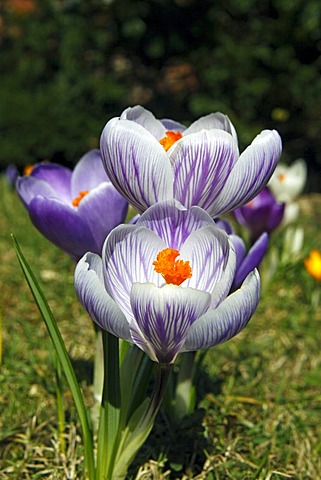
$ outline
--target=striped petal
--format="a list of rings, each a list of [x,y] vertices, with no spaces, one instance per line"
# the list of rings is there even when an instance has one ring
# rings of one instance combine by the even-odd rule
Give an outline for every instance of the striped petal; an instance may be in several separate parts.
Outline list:
[[[173,363],[183,344],[188,331],[193,322],[206,312],[210,304],[211,298],[208,293],[192,289],[184,289],[174,285],[165,285],[161,289],[151,284],[134,284],[131,293],[131,304],[135,319],[130,326],[131,333],[133,341],[149,355],[151,359],[160,363]]]
[[[166,128],[161,121],[157,119],[151,112],[147,110],[143,107],[139,105],[127,108],[122,113],[120,117],[121,120],[127,119],[137,123],[144,127],[147,130],[158,140],[159,140],[165,136]]]
[[[222,130],[201,130],[203,131],[185,136],[174,144],[168,152],[171,161],[174,169],[174,197],[187,207],[196,205],[210,211],[217,197],[221,192],[232,169],[239,155],[237,144],[231,135]]]
[[[101,138],[101,151],[104,165],[108,176],[118,191],[140,212],[157,202],[173,198],[173,172],[167,154],[163,148],[147,130],[137,123],[127,120],[121,120],[114,118],[108,122],[103,131]]]
[[[153,263],[156,259],[158,253],[166,247],[163,241],[153,232],[145,228],[134,225],[121,225],[112,231],[105,243],[103,250],[104,276],[105,286],[107,291],[111,296],[120,306],[122,310],[128,318],[132,318],[132,311],[130,305],[130,294],[133,283],[139,282],[144,283],[153,283],[157,285],[164,283],[161,275],[157,274],[154,269]]]
[[[180,250],[181,246],[192,232],[201,228],[207,225],[213,225],[214,223],[210,216],[203,210],[198,207],[194,207],[187,209],[181,205],[177,200],[170,200],[165,202],[161,202],[151,207],[143,213],[137,222],[138,225],[143,226],[155,232],[164,242],[168,247]]]
[[[268,181],[274,170],[280,157],[282,148],[280,136],[275,130],[271,131],[265,130],[258,135],[251,144],[241,155],[230,173],[222,190],[216,199],[215,204],[207,211],[214,217],[230,211],[243,205],[255,197],[264,187]]]
[[[236,141],[238,141],[236,131],[233,125],[228,116],[223,114],[219,112],[216,112],[202,117],[194,122],[185,130],[184,135],[188,135],[189,134],[198,132],[204,129],[207,130],[214,129],[218,129],[223,130],[231,134]]]
[[[260,292],[260,283],[258,271],[251,272],[243,284],[241,288],[228,297],[220,304],[218,308],[209,310],[193,324],[188,332],[186,341],[181,351],[191,351],[210,347],[226,341],[238,334],[246,325],[255,311],[259,300]]]
[[[87,311],[90,316],[100,327],[118,337],[127,340],[131,340],[128,322],[126,318],[114,301],[106,292],[103,281],[102,264],[101,258],[97,254],[87,253],[78,263],[76,267],[74,279],[76,292],[81,303]]]

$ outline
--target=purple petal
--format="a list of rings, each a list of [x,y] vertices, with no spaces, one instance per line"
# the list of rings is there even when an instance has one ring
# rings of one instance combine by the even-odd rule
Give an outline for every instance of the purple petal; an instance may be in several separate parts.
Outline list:
[[[151,207],[143,213],[137,222],[138,225],[143,226],[155,232],[163,240],[167,247],[180,250],[181,246],[185,241],[192,231],[199,229],[207,225],[213,225],[214,223],[210,216],[203,210],[198,207],[193,207],[188,210],[175,200],[167,200],[169,201],[159,203]]]
[[[72,199],[78,196],[80,191],[84,191],[88,190],[90,191],[96,187],[103,182],[109,182],[107,175],[103,166],[100,151],[97,149],[88,152],[81,158],[75,167],[72,174],[71,183],[71,189]]]
[[[52,188],[56,193],[56,197],[68,203],[71,201],[71,181],[72,171],[68,168],[58,164],[42,162],[36,165],[32,171],[31,177],[46,181]]]
[[[90,191],[90,193],[83,198],[78,207],[78,214],[87,224],[96,243],[98,251],[97,253],[101,254],[101,250],[104,242],[107,236],[111,231],[114,228],[125,221],[128,205],[127,201],[119,194],[110,182],[105,182]]]
[[[91,318],[103,329],[111,333],[117,337],[127,340],[131,340],[128,322],[126,318],[114,301],[106,292],[103,281],[102,266],[101,258],[97,255],[88,252],[78,263],[75,270],[75,277],[74,279],[76,292],[81,303],[87,311]]]
[[[160,285],[164,283],[162,276],[155,272],[153,263],[156,259],[158,253],[166,247],[163,241],[154,233],[145,228],[134,225],[121,225],[113,230],[106,240],[103,250],[103,261],[105,265],[104,274],[104,278],[106,290],[121,308],[128,319],[132,317],[132,313],[130,305],[130,294],[133,283],[153,283],[156,285]]]
[[[225,184],[224,188],[209,211],[210,215],[214,217],[232,210],[246,203],[252,199],[262,190],[272,174],[280,157],[282,148],[280,136],[276,131],[270,131],[266,130],[257,136],[252,143],[241,155],[239,159],[234,166]]]
[[[219,112],[216,112],[202,117],[193,123],[188,127],[184,133],[185,136],[191,133],[195,133],[200,131],[204,129],[207,130],[214,129],[218,129],[223,130],[232,135],[237,143],[237,135],[234,127],[228,116],[223,114]]]
[[[111,181],[117,189],[140,213],[156,202],[173,198],[173,172],[166,152],[150,133],[137,123],[126,120],[111,119],[104,128],[101,138],[101,151],[105,168]]]
[[[168,152],[171,161],[174,167],[174,197],[187,207],[194,205],[201,207],[209,212],[212,208],[213,203],[224,187],[228,177],[238,156],[238,148],[236,143],[230,134],[220,130],[204,130],[197,133],[185,136],[174,144]]]
[[[182,351],[189,351],[212,347],[213,346],[226,341],[238,334],[247,324],[256,309],[260,295],[260,281],[258,273],[255,269],[249,275],[239,290],[229,296],[214,310],[210,309],[200,318],[193,324],[188,332],[186,341]]]
[[[134,284],[131,293],[131,304],[135,319],[130,326],[133,341],[149,355],[152,360],[167,364],[174,361],[181,348],[184,343],[188,330],[195,320],[205,313],[209,307],[211,298],[208,293],[192,289],[184,289],[174,285],[169,285],[159,288],[151,284]]]
[[[238,265],[232,287],[233,291],[240,287],[244,280],[251,271],[258,267],[262,260],[267,250],[268,246],[268,233],[263,233],[254,244],[249,251],[247,255],[239,265]],[[232,236],[234,237],[232,240],[235,246],[235,240],[236,236]]]
[[[158,141],[165,136],[165,132],[166,130],[161,121],[156,119],[154,115],[143,107],[139,105],[128,108],[122,112],[120,119],[122,120],[126,119],[138,123],[151,133]]]
[[[217,227],[218,227],[224,231],[229,235],[233,234],[234,232],[234,230],[231,224],[228,220],[219,218],[215,218],[214,220]]]
[[[285,207],[285,203],[282,203],[273,205],[271,210],[271,214],[269,220],[267,224],[267,231],[270,232],[272,231],[279,226],[283,219],[284,215]]]
[[[246,254],[246,247],[244,242],[239,236],[232,234],[231,233],[230,238],[232,241],[235,250],[236,256],[236,272],[237,272]],[[245,276],[243,279],[244,280]]]
[[[43,235],[53,243],[71,256],[72,258],[77,259],[81,258],[86,252],[91,251],[97,252],[98,250],[95,239],[94,239],[86,222],[78,214],[76,209],[59,200],[37,196],[31,202],[29,206],[29,212],[32,222]]]
[[[30,176],[21,176],[17,178],[16,186],[18,194],[27,209],[32,200],[35,196],[40,195],[47,197],[53,198],[57,198],[57,194],[50,185],[46,182]]]

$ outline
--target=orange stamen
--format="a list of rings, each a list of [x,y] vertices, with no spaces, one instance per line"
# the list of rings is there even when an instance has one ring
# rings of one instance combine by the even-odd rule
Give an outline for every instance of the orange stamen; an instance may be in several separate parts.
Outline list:
[[[160,143],[167,152],[173,144],[181,138],[182,138],[182,134],[179,132],[170,131],[166,131],[166,136],[164,137],[159,141]]]
[[[180,254],[179,251],[169,248],[167,248],[158,253],[157,258],[153,263],[156,272],[161,274],[167,284],[181,285],[181,283],[187,279],[192,277],[192,270],[189,261],[175,260]]]
[[[30,176],[33,170],[35,165],[33,164],[29,164],[25,165],[25,166],[23,170],[23,175],[26,176]]]
[[[73,199],[72,201],[72,205],[76,207],[78,207],[81,201],[89,192],[89,190],[84,190],[86,191],[80,191],[78,196]]]
[[[280,173],[278,176],[279,181],[282,183],[285,181],[286,177],[287,176],[283,173]]]

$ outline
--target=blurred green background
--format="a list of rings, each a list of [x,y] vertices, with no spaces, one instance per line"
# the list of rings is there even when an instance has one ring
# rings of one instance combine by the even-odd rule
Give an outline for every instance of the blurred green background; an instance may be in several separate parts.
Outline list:
[[[290,162],[299,157],[305,158],[309,167],[308,191],[321,191],[321,0],[201,0],[144,0],[3,0],[0,9],[0,169],[11,163],[21,166],[46,159],[73,165],[87,149],[98,146],[100,133],[106,122],[129,105],[142,104],[160,118],[166,117],[189,123],[200,116],[219,110],[229,115],[237,129],[242,150],[263,128],[276,128],[281,134],[284,144],[283,162]]]

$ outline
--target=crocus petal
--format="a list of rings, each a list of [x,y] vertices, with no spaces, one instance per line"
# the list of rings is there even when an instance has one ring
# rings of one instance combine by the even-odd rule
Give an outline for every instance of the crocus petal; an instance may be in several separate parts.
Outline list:
[[[260,282],[258,273],[256,270],[250,273],[240,289],[230,295],[221,303],[217,309],[210,309],[200,318],[193,324],[187,334],[186,341],[181,351],[191,351],[211,347],[220,343],[227,341],[241,331],[246,325],[255,311],[259,300],[260,292]]]
[[[69,203],[71,200],[71,181],[72,171],[68,168],[58,164],[42,162],[36,165],[32,170],[31,177],[46,181],[56,192],[56,197]]]
[[[96,241],[97,249],[98,249],[95,253],[101,254],[101,250],[105,239],[112,229],[124,221],[127,213],[128,205],[127,201],[119,194],[110,182],[104,182],[92,190],[81,201],[78,208],[78,213],[80,217],[84,219]]]
[[[268,235],[265,231],[253,245],[250,249],[248,253],[237,266],[236,273],[232,287],[232,291],[240,287],[244,280],[250,272],[259,266],[267,250],[268,246]],[[233,235],[232,238],[233,244],[235,245],[240,241],[239,237]],[[237,255],[238,258],[238,252]]]
[[[184,135],[188,135],[189,134],[198,132],[204,129],[207,130],[214,129],[218,129],[223,130],[232,135],[237,142],[237,136],[236,131],[233,125],[228,116],[223,114],[219,112],[216,112],[202,117],[194,122],[185,130]]]
[[[198,207],[194,207],[187,209],[181,205],[177,200],[169,200],[167,201],[158,203],[152,206],[142,214],[137,222],[138,225],[143,226],[155,232],[165,243],[170,248],[180,250],[181,246],[192,232],[201,228],[207,225],[213,225],[214,223],[210,216],[203,210]]]
[[[165,136],[166,129],[163,125],[161,121],[156,119],[152,113],[141,106],[137,104],[137,106],[126,108],[122,113],[120,117],[121,120],[127,119],[137,123],[144,127],[147,130],[158,140],[159,140]]]
[[[17,191],[22,201],[27,208],[33,198],[38,195],[42,195],[51,198],[57,198],[57,195],[53,188],[45,181],[34,178],[31,176],[20,176],[17,180],[16,185]]]
[[[262,132],[257,136],[249,147],[242,153],[227,179],[224,187],[212,207],[207,210],[214,217],[232,210],[246,203],[255,197],[264,187],[274,170],[281,154],[281,140],[279,134],[275,131],[269,131],[267,130]]]
[[[197,205],[209,211],[216,198],[225,187],[225,184],[232,168],[238,157],[238,148],[237,144],[231,135],[221,130],[201,130],[203,131],[185,136],[174,144],[168,152],[169,156],[174,168],[174,197],[187,207]]]
[[[232,241],[235,250],[236,256],[236,272],[237,272],[246,254],[246,247],[244,242],[241,237],[238,236],[234,234],[230,234],[230,238]],[[243,279],[244,280],[245,276]]]
[[[267,231],[269,232],[275,229],[282,221],[284,214],[285,207],[285,203],[278,203],[280,204],[275,204],[272,209],[270,215],[269,220],[267,223]]]
[[[212,297],[211,302],[211,308],[216,307],[229,292],[235,275],[235,253],[230,240],[225,232],[214,226],[209,226],[194,232],[190,235],[181,250],[181,259],[189,261],[192,269],[192,277],[185,281],[181,286],[196,288],[210,293]]]
[[[109,121],[103,131],[101,138],[101,150],[104,166],[111,181],[118,190],[140,213],[156,202],[173,198],[173,172],[166,152],[150,133],[137,123],[126,120],[120,120],[116,118]]]
[[[71,194],[73,199],[78,196],[80,191],[90,191],[96,187],[103,182],[109,181],[107,175],[103,166],[100,152],[97,148],[86,153],[79,161],[75,167],[72,174],[71,183]]]
[[[97,254],[87,253],[78,263],[75,270],[75,275],[74,279],[76,292],[81,303],[87,311],[92,319],[102,328],[116,336],[127,340],[131,340],[128,322],[126,318],[114,301],[106,292],[103,281],[102,266],[101,258]]]
[[[78,259],[87,251],[93,248],[95,241],[86,222],[78,216],[76,209],[57,199],[46,198],[41,196],[36,196],[31,202],[29,206],[29,212],[31,220],[38,230],[49,240],[67,253],[73,258]]]
[[[106,290],[119,305],[128,318],[132,317],[132,313],[130,305],[130,295],[132,284],[137,282],[144,283],[153,283],[160,286],[164,281],[161,275],[155,272],[153,263],[156,259],[158,253],[166,247],[163,241],[153,232],[145,228],[134,225],[121,225],[113,230],[107,238],[103,248],[103,261],[105,265],[104,274],[104,278]]]
[[[186,129],[186,127],[182,124],[173,120],[169,119],[165,118],[167,119],[162,119],[160,120],[163,125],[164,126],[166,131],[170,131],[179,132],[183,133]]]
[[[188,288],[184,289],[174,285],[165,285],[161,289],[151,284],[134,284],[131,293],[131,304],[135,319],[130,326],[133,341],[149,355],[151,359],[163,363],[170,363],[174,361],[184,342],[188,330],[195,320],[205,313],[209,307],[211,298],[208,293]]]

